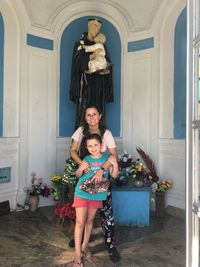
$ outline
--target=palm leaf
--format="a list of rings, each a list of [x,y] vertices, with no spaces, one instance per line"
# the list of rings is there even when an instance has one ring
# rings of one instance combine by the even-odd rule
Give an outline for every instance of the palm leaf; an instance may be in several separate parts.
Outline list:
[[[155,165],[151,158],[139,147],[136,148],[136,149],[139,154],[143,160],[147,167],[153,179],[151,179],[155,182],[156,182],[160,179],[159,178],[157,174]]]

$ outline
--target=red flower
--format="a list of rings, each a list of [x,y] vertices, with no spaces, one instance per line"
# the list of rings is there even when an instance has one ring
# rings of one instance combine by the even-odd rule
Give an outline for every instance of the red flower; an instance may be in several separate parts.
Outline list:
[[[62,207],[60,207],[60,203],[59,201],[56,205],[56,207],[54,211],[61,219],[65,219],[66,218],[74,220],[75,218],[75,210],[72,206],[72,203],[67,203]]]

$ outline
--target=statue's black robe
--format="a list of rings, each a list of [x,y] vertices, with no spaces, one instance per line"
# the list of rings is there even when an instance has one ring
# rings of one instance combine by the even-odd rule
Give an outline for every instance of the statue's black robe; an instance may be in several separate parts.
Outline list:
[[[81,117],[86,106],[93,104],[98,105],[102,111],[105,116],[105,109],[106,103],[113,102],[114,100],[113,89],[112,66],[110,69],[110,74],[103,75],[98,73],[86,74],[85,72],[88,68],[89,57],[91,53],[87,53],[82,49],[77,49],[80,45],[80,41],[75,43],[74,48],[72,62],[71,74],[70,95],[70,100],[77,104],[76,111],[76,116],[75,129],[79,127],[80,123]],[[85,45],[92,45],[95,43],[87,39],[87,33],[84,33],[81,38]],[[107,61],[111,63],[106,47],[105,46],[106,53],[106,57]]]

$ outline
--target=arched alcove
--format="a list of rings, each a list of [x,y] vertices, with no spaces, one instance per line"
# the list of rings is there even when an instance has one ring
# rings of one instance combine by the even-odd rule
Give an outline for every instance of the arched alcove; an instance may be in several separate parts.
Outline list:
[[[73,49],[74,44],[80,37],[83,32],[87,31],[87,21],[89,17],[85,16],[77,19],[73,21],[67,26],[63,32],[61,39],[60,48],[60,94],[59,117],[59,135],[62,136],[68,137],[72,135],[74,129],[75,115],[75,104],[69,100],[69,91],[71,72],[71,65]],[[103,18],[99,18],[102,20],[102,28],[101,30],[107,37],[106,45],[108,49],[111,60],[113,64],[113,72],[114,94],[114,102],[107,104],[106,109],[106,122],[108,127],[112,132],[114,136],[120,136],[120,105],[121,87],[121,43],[118,31],[116,29],[109,21]]]
[[[4,136],[3,135],[3,77],[4,55],[4,25],[3,18],[0,12],[0,137]]]
[[[186,37],[186,8],[185,8],[180,15],[177,21],[175,29],[174,46],[174,138],[177,139],[185,139],[186,133],[186,44],[187,46]]]

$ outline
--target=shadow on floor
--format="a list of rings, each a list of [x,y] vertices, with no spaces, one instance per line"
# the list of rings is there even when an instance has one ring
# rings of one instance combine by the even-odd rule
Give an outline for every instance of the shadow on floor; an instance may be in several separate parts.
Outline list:
[[[0,267],[62,267],[71,266],[70,262],[73,255],[73,249],[68,246],[68,242],[73,235],[69,222],[61,224],[53,211],[53,207],[43,207],[34,212],[26,211],[14,212],[0,217]],[[101,267],[110,267],[114,266],[121,267],[185,267],[185,223],[183,220],[167,215],[163,218],[156,218],[152,213],[151,218],[151,223],[149,227],[140,227],[116,226],[116,237],[118,245],[118,249],[122,257],[120,262],[116,264],[112,263],[110,260],[105,247],[101,228],[97,217],[90,245],[95,259],[94,263],[85,262],[84,267],[96,266]]]

